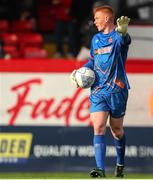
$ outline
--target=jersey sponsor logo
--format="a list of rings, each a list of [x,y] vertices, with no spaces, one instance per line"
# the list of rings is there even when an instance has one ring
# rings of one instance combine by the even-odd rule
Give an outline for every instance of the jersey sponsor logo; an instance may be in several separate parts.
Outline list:
[[[106,46],[108,47],[104,47],[94,50],[94,55],[101,54],[106,54],[111,52],[112,48],[112,46]]]

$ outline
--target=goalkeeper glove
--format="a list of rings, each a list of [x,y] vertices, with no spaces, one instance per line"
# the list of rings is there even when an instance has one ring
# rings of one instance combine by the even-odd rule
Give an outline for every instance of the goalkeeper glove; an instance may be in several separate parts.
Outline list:
[[[129,18],[126,16],[121,16],[121,17],[117,19],[117,26],[116,30],[124,36],[126,35],[128,27],[129,21],[130,23],[130,18]]]
[[[79,86],[75,77],[75,74],[77,70],[75,70],[71,73],[70,78],[70,79],[73,85],[78,88]]]

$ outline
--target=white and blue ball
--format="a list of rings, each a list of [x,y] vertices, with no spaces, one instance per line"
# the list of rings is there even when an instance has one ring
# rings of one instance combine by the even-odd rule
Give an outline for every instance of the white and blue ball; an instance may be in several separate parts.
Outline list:
[[[79,87],[84,88],[90,88],[93,84],[95,80],[95,75],[94,71],[89,68],[85,67],[82,67],[78,69],[77,70],[75,74],[75,77],[77,82],[79,86]]]

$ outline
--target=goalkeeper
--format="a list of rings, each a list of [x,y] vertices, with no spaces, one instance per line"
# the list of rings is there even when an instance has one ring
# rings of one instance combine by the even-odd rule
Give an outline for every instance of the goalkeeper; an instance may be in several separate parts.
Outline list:
[[[91,88],[90,101],[90,117],[93,124],[94,133],[93,142],[96,164],[96,168],[91,171],[90,174],[91,177],[105,177],[105,165],[106,143],[105,135],[106,129],[106,124],[109,118],[110,129],[113,136],[116,148],[117,156],[115,172],[115,177],[123,177],[125,151],[126,138],[123,127],[123,121],[125,113],[128,96],[128,90],[130,88],[125,69],[125,64],[127,56],[129,44],[132,42],[129,35],[127,32],[128,26],[130,19],[125,16],[120,17],[117,21],[117,26],[114,25],[114,12],[111,6],[105,5],[93,9],[94,19],[94,23],[98,30],[99,31],[92,39],[89,61],[83,66],[90,68],[95,71],[96,79],[94,84]],[[77,85],[75,77],[75,69],[71,75],[71,80]]]

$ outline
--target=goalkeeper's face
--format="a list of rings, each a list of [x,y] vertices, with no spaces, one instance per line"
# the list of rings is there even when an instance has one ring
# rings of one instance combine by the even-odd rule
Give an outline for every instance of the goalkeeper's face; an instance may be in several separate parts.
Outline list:
[[[103,32],[107,29],[111,29],[113,27],[114,23],[114,13],[112,9],[110,7],[106,6],[103,6],[94,10],[94,23],[96,26],[98,30],[98,31],[102,31]]]
[[[99,31],[104,31],[107,25],[107,18],[106,14],[101,11],[97,11],[94,16],[94,23],[98,30]]]

